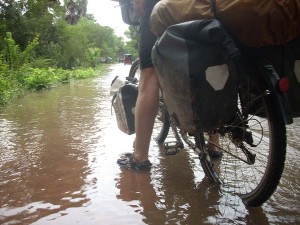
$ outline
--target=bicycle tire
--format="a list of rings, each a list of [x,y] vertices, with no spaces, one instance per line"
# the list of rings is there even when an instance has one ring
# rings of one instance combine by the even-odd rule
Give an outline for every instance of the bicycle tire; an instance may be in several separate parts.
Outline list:
[[[159,108],[158,113],[155,120],[154,129],[155,129],[157,133],[155,133],[155,141],[159,144],[163,143],[167,137],[170,129],[170,120],[169,115],[165,106],[162,99],[160,99]]]
[[[206,175],[214,182],[220,183],[221,191],[227,193],[237,195],[242,199],[245,205],[252,207],[256,207],[260,206],[269,199],[276,189],[282,176],[285,162],[286,150],[286,131],[285,122],[278,102],[272,92],[268,93],[267,85],[258,70],[255,70],[253,74],[249,77],[250,81],[245,85],[240,85],[238,115],[239,119],[223,128],[230,131],[226,133],[222,132],[222,128],[218,129],[221,136],[220,141],[220,147],[225,152],[221,160],[213,160],[208,157],[202,157],[201,165]],[[251,165],[244,162],[241,159],[248,161],[246,155],[241,149],[242,147],[255,154],[255,162]],[[241,157],[239,159],[234,157],[235,156]]]
[[[129,73],[129,77],[133,78],[137,78],[139,81],[140,77],[140,61],[141,60],[137,59],[132,63]]]

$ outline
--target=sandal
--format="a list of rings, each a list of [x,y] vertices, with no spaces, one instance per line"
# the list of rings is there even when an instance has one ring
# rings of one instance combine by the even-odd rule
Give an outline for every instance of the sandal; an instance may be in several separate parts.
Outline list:
[[[133,154],[131,153],[127,153],[123,156],[126,156],[117,160],[117,163],[121,166],[127,167],[137,171],[147,171],[151,169],[152,163],[148,160],[141,162],[134,162],[133,158]]]

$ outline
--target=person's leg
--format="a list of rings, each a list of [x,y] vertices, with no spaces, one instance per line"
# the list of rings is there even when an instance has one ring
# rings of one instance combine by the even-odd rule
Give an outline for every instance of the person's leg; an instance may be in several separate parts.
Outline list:
[[[144,69],[141,71],[141,75],[139,83],[139,93],[136,105],[135,114],[135,123],[136,135],[134,155],[133,160],[136,162],[140,162],[148,160],[148,156],[149,148],[150,141],[155,118],[158,111],[159,103],[159,82],[155,70],[152,66],[151,68]]]
[[[219,134],[209,134],[209,139],[208,148],[211,149],[218,149],[219,145]]]
[[[139,33],[140,37],[139,44],[139,53],[141,74],[139,84],[139,93],[136,105],[135,114],[135,126],[136,134],[135,147],[133,157],[134,162],[142,162],[148,159],[149,146],[153,127],[155,118],[158,110],[159,102],[159,83],[154,66],[153,67],[151,56],[152,48],[156,40],[156,36],[149,30],[149,18],[152,10],[157,1],[145,1],[144,9],[144,15],[141,19],[141,21]]]
[[[220,139],[219,134],[209,134],[209,138],[208,147],[207,145],[208,152],[210,156],[215,158],[218,157],[222,157],[223,155],[222,151],[220,149],[220,142],[219,144]]]
[[[157,1],[158,0],[154,0],[150,1],[144,1],[144,15],[141,19],[139,34],[140,34],[139,45],[139,53],[141,74],[139,82],[139,92],[135,112],[135,129],[136,135],[134,151],[129,157],[129,159],[121,159],[117,161],[121,165],[129,164],[131,168],[139,170],[149,169],[152,166],[148,159],[150,141],[155,118],[158,111],[159,103],[159,81],[152,63],[151,56],[152,48],[156,40],[156,36],[149,30],[149,18],[152,10]],[[142,3],[142,1],[138,1],[134,4],[138,2]]]

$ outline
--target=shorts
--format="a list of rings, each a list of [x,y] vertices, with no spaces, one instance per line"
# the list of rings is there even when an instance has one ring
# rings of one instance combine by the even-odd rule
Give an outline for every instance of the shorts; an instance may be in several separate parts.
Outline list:
[[[159,0],[146,0],[145,3],[145,15],[141,18],[139,34],[140,35],[139,48],[140,68],[143,69],[153,67],[151,56],[152,49],[155,43],[157,38],[149,29],[149,20],[152,10],[154,6],[158,1]]]

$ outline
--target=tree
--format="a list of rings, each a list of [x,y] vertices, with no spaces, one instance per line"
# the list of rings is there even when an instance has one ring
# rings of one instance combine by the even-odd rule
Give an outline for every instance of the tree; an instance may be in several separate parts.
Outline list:
[[[5,0],[1,0],[0,3],[0,49],[3,49],[5,45],[4,40],[7,31],[11,32],[14,35],[21,32],[20,28],[22,27],[21,22],[22,18],[22,14],[21,13],[24,7],[24,1]],[[14,39],[18,42],[20,40],[17,38]]]
[[[34,38],[32,42],[30,42],[26,48],[22,52],[19,47],[14,40],[10,32],[8,32],[7,31],[5,40],[6,46],[2,52],[4,56],[4,58],[10,69],[17,69],[23,66],[24,64],[28,63],[32,55],[34,48],[37,46],[38,42],[38,37]]]
[[[34,49],[30,55],[31,66],[42,68],[43,67],[60,67],[69,69],[73,67],[91,65],[91,60],[93,65],[97,62],[94,57],[108,57],[115,58],[129,51],[134,52],[137,48],[137,37],[126,46],[123,39],[116,36],[112,28],[98,24],[92,15],[86,15],[86,10],[87,0],[65,0],[65,6],[60,6],[60,0],[0,0],[0,51],[7,48],[5,38],[7,37],[5,32],[10,32],[15,44],[19,49],[18,51],[23,52],[32,41],[38,36],[38,42]],[[131,36],[138,33],[133,30],[129,32]],[[70,15],[68,22],[65,13]],[[91,58],[92,54],[94,58]]]
[[[33,0],[21,0],[17,1],[9,0],[4,0],[0,2],[0,48],[4,48],[4,38],[7,32],[11,32],[14,39],[21,49],[27,48],[28,41],[32,40],[37,34],[40,34],[40,44],[47,44],[50,38],[52,41],[55,34],[54,28],[56,26],[53,24],[54,20],[57,16],[57,12],[63,12],[57,0],[41,0],[37,1]]]
[[[79,19],[80,18],[86,15],[87,9],[87,0],[64,0],[66,15],[65,19],[69,24],[73,25],[77,24],[77,23]]]
[[[99,61],[101,53],[101,50],[98,48],[88,48],[86,52],[87,62],[90,66],[95,67],[96,67],[96,66]]]
[[[126,52],[132,54],[134,58],[137,58],[138,56],[138,50],[139,36],[138,27],[133,26],[129,26],[129,31],[128,29],[125,33],[126,36],[129,40],[126,44],[124,48]]]
[[[128,44],[129,45],[133,48],[138,49],[139,37],[138,27],[133,26],[129,26],[129,30],[125,32],[126,37],[131,41],[127,42]]]

